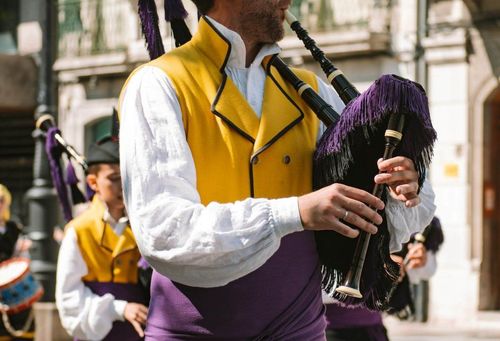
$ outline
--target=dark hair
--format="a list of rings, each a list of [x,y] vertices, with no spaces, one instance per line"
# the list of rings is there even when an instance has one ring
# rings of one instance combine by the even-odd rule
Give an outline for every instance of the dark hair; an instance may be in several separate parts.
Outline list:
[[[89,166],[87,170],[87,174],[97,175],[101,167],[101,164],[93,164]]]
[[[214,0],[192,0],[193,3],[197,6],[198,10],[201,14],[205,14],[212,8],[214,4]]]

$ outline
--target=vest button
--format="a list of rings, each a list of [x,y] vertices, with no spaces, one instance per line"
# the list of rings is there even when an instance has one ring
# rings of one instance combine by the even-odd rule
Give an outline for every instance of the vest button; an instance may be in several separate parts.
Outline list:
[[[258,156],[256,156],[252,158],[251,161],[252,164],[255,165],[259,162],[259,160]]]
[[[285,164],[289,164],[291,161],[291,157],[289,155],[285,155],[282,160],[283,163]]]

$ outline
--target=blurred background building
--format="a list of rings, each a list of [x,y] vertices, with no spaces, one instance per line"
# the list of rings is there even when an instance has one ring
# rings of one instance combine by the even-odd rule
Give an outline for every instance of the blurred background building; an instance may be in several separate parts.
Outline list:
[[[495,243],[500,241],[500,94],[500,0],[293,0],[292,9],[325,52],[360,90],[364,90],[381,74],[394,73],[418,81],[427,89],[434,124],[439,138],[430,175],[437,197],[437,213],[443,225],[446,241],[438,257],[439,267],[437,275],[431,280],[430,301],[430,320],[466,323],[489,318],[485,311],[500,312],[500,250]],[[137,16],[137,0],[58,0],[57,5],[58,35],[58,57],[54,67],[59,84],[58,109],[59,126],[65,138],[84,154],[89,144],[110,131],[112,109],[117,103],[121,88],[130,72],[148,59]],[[22,208],[22,194],[30,187],[33,146],[31,136],[33,111],[35,106],[36,62],[30,56],[39,49],[41,33],[30,20],[30,0],[9,0],[0,3],[0,140],[0,182],[5,183],[17,193],[15,207]],[[289,34],[280,44],[289,63],[309,68],[321,75],[320,69],[294,35]],[[191,1],[184,0],[190,14],[188,21],[193,32],[196,26],[196,14]],[[174,47],[168,26],[161,20],[165,46],[170,49]],[[158,0],[157,5],[162,19],[163,0]]]

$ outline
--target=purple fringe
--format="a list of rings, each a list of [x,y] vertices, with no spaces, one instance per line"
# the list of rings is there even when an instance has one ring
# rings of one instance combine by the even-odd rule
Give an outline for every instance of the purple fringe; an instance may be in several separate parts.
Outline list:
[[[164,2],[165,14],[165,19],[168,23],[174,19],[184,19],[186,18],[188,14],[181,0],[165,0]]]
[[[138,267],[144,270],[145,269],[151,268],[149,264],[144,257],[141,256],[141,257],[138,262]]]
[[[71,160],[68,160],[68,164],[66,170],[66,183],[70,186],[71,192],[71,196],[73,205],[83,203],[87,201],[83,195],[78,187],[79,179],[77,178],[75,170],[72,164]]]
[[[92,201],[93,198],[95,194],[95,192],[88,184],[87,182],[86,187],[86,196],[85,194],[87,201]]]
[[[433,144],[437,137],[436,133],[432,126],[428,105],[428,101],[424,90],[419,84],[393,75],[384,75],[378,79],[362,94],[347,105],[337,125],[328,129],[322,137],[315,155],[315,161],[339,152],[342,157],[337,158],[334,171],[340,178],[344,176],[353,160],[349,151],[349,138],[352,131],[360,127],[365,130],[365,136],[368,141],[372,132],[371,128],[382,120],[389,113],[408,113],[405,123],[404,137],[399,146],[401,153],[414,161],[416,167],[420,174],[425,174],[425,169],[431,162]]]
[[[71,205],[69,201],[67,188],[65,183],[63,179],[63,174],[60,163],[61,158],[63,151],[55,138],[55,134],[60,134],[60,131],[56,127],[52,127],[48,129],[46,136],[45,148],[48,158],[50,168],[50,172],[52,177],[53,183],[55,187],[63,210],[63,214],[66,221],[72,220],[72,214]]]
[[[116,107],[113,107],[113,112],[111,118],[111,125],[112,123],[111,130],[111,137],[113,141],[119,141],[119,116]]]
[[[337,124],[328,128],[320,140],[314,158],[314,187],[319,188],[337,182],[360,188],[370,192],[374,189],[373,178],[378,172],[376,164],[377,159],[382,156],[385,144],[383,135],[390,113],[405,114],[405,127],[403,133],[403,139],[397,148],[394,155],[402,155],[412,159],[419,174],[419,182],[422,186],[427,168],[431,161],[436,134],[431,122],[427,98],[422,86],[394,75],[385,75],[380,78],[366,91],[347,105]],[[344,281],[343,277],[349,268],[356,241],[329,231],[320,231],[315,233],[318,250],[322,262],[323,286],[326,292],[348,305],[363,305],[370,309],[383,310],[387,308],[388,294],[398,276],[398,266],[389,257],[389,243],[390,237],[385,218],[377,234],[372,235],[361,282],[362,299],[356,299],[335,294],[336,287]]]
[[[139,0],[138,5],[138,13],[141,21],[142,31],[145,37],[147,48],[151,59],[155,59],[166,53],[163,45],[161,33],[159,27],[159,21],[155,1],[153,0]]]
[[[71,161],[67,163],[69,164],[68,165],[66,171],[66,183],[69,185],[73,185],[78,184],[79,181],[76,175],[76,173]]]

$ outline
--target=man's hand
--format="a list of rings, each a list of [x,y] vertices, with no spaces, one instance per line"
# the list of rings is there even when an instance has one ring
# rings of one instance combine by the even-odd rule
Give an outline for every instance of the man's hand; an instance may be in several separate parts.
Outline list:
[[[300,216],[305,230],[333,230],[347,237],[354,238],[359,235],[359,231],[348,226],[344,222],[349,223],[357,227],[361,230],[374,234],[377,232],[377,228],[374,224],[378,224],[382,223],[382,218],[376,211],[384,208],[384,202],[367,192],[359,189],[341,184],[333,184],[298,198]]]
[[[379,171],[384,172],[375,176],[375,183],[380,184],[387,184],[390,189],[390,193],[392,197],[405,203],[405,207],[415,207],[420,203],[420,199],[417,193],[419,188],[418,181],[418,174],[416,171],[412,160],[408,158],[400,156],[398,156],[383,161],[379,160],[378,165]]]
[[[126,304],[124,312],[124,318],[131,323],[141,338],[144,337],[144,332],[142,326],[146,325],[147,316],[148,312],[148,308],[142,304],[130,302]]]
[[[407,269],[412,269],[419,268],[425,266],[427,259],[427,251],[423,243],[417,243],[415,244],[408,244],[408,248],[409,250],[405,260],[405,265]]]

